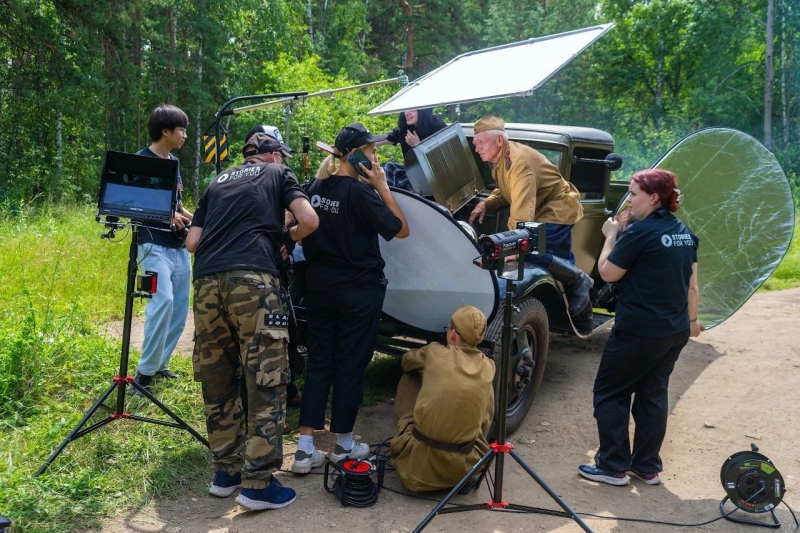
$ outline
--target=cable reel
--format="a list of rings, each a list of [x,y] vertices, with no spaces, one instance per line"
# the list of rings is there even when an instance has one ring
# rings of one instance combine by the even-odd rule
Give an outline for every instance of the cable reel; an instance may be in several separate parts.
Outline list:
[[[336,463],[326,459],[324,475],[324,486],[327,491],[336,495],[340,500],[343,506],[350,506],[363,508],[373,506],[377,501],[379,492],[383,485],[385,465],[385,457],[378,457],[375,464],[365,460],[343,459]],[[377,472],[377,483],[373,482],[370,476]],[[329,487],[329,477],[333,485]]]
[[[785,483],[779,472],[768,458],[758,452],[758,448],[755,444],[751,444],[751,451],[736,452],[723,463],[720,474],[720,480],[727,495],[720,503],[720,510],[726,519],[734,522],[755,525],[772,528],[780,528],[780,522],[775,514],[774,509],[781,503],[785,490]],[[740,510],[750,513],[771,513],[774,523],[759,522],[733,518],[724,509],[725,503],[729,500]]]

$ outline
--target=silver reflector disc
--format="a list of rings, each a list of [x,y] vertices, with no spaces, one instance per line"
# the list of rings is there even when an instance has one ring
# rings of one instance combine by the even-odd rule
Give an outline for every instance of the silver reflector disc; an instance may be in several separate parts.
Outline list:
[[[392,239],[389,243],[380,238],[381,253],[386,263],[384,270],[388,283],[383,312],[402,323],[427,331],[440,333],[448,326],[451,315],[460,306],[471,305],[481,310],[490,322],[498,306],[498,284],[494,273],[475,266],[472,261],[481,254],[477,245],[443,208],[411,193],[393,188],[394,196],[404,213],[410,228],[410,236],[405,239]]]

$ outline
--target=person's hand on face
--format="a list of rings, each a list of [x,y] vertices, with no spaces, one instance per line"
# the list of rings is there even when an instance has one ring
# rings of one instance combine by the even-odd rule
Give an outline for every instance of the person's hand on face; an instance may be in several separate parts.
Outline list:
[[[620,229],[620,223],[616,217],[609,217],[602,227],[602,233],[606,238],[615,237],[618,233]]]
[[[372,163],[372,169],[367,169],[363,163],[359,163],[360,170],[364,173],[366,182],[374,189],[379,190],[388,189],[388,185],[386,181],[386,176],[384,170],[378,162],[374,149],[364,150],[364,154]]]

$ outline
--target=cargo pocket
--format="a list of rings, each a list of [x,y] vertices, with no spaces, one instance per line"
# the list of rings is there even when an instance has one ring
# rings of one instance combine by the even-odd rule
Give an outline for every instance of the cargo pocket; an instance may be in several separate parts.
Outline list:
[[[196,333],[193,336],[192,367],[193,365],[193,378],[195,382],[202,382],[201,365],[201,358],[200,351],[198,348]]]
[[[291,382],[288,361],[288,331],[285,329],[261,328],[261,348],[258,355],[255,359],[257,363],[256,376],[256,385],[272,387]]]

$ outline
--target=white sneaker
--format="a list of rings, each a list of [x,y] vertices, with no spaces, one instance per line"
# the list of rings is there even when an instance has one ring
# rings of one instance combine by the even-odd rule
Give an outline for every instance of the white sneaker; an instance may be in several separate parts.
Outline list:
[[[322,465],[325,460],[325,456],[321,451],[314,449],[311,454],[298,450],[295,453],[294,460],[290,468],[291,471],[298,474],[307,474],[314,468]]]
[[[359,443],[354,441],[353,446],[350,450],[344,450],[340,445],[336,445],[333,452],[330,455],[330,460],[337,463],[343,459],[348,458],[356,460],[364,459],[370,455],[370,448],[368,444],[364,443]]]

